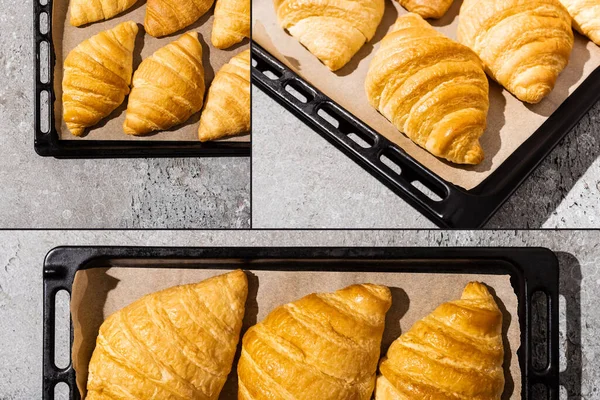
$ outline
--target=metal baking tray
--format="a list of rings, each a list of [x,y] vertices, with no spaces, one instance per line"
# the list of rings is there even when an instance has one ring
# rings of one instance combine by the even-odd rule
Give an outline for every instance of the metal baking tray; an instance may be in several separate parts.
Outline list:
[[[54,1],[66,1],[64,0],[33,0],[34,19],[33,24],[34,52],[34,67],[35,71],[34,82],[34,131],[35,135],[34,146],[36,152],[41,156],[50,156],[61,159],[87,158],[138,158],[161,157],[206,157],[229,156],[251,156],[251,142],[216,142],[202,143],[198,141],[115,140],[61,140],[56,125],[54,110],[54,105],[57,100],[54,89],[54,70],[56,62],[52,32],[52,9]]]
[[[55,365],[55,295],[62,290],[70,291],[77,270],[109,266],[112,260],[118,260],[120,267],[126,262],[133,268],[172,266],[175,261],[178,268],[207,268],[207,264],[201,264],[199,260],[231,260],[209,268],[236,269],[306,271],[362,271],[394,273],[412,272],[421,273],[499,274],[508,274],[519,301],[518,312],[521,335],[521,346],[517,352],[522,375],[522,398],[527,400],[538,399],[545,398],[555,400],[559,399],[559,345],[558,290],[559,272],[557,259],[552,251],[542,248],[312,248],[299,247],[279,248],[182,248],[132,247],[58,247],[48,253],[44,262],[43,279],[44,312],[43,319],[43,400],[54,400],[54,386],[64,381],[69,387],[71,399],[80,399],[76,384],[75,372],[71,364],[62,370]],[[545,331],[547,365],[541,370],[534,362],[534,342],[532,332]],[[533,315],[532,296],[541,294],[546,296],[546,317],[540,318]],[[269,262],[269,260],[285,260],[285,264]],[[73,338],[73,327],[71,322],[71,346]],[[547,396],[539,397],[540,390]]]
[[[371,128],[291,70],[259,45],[252,43],[252,83],[262,90],[352,159],[425,216],[441,227],[465,229],[478,228],[484,225],[491,217],[587,112],[600,98],[600,68],[596,69],[564,103],[545,121],[543,125],[483,182],[471,190],[466,190],[443,179],[416,161],[398,146]],[[335,128],[316,112],[323,107],[339,122],[339,127]],[[418,180],[441,200],[436,201],[412,184]],[[399,174],[380,160],[383,154],[401,169]],[[303,103],[285,88],[290,85],[307,99]],[[371,146],[365,149],[347,135],[355,134]]]

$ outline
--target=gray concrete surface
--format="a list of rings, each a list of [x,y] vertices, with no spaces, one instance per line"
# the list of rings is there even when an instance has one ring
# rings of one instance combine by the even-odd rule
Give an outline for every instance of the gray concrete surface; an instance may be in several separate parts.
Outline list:
[[[0,232],[0,400],[24,400],[41,399],[42,375],[42,265],[45,254],[55,246],[65,245],[240,246],[492,246],[546,246],[558,253],[561,272],[560,353],[561,367],[560,382],[564,387],[561,399],[599,399],[600,365],[598,359],[600,352],[600,311],[597,298],[600,288],[600,231],[504,231],[452,232],[431,230],[427,231],[316,231],[312,232],[224,231],[60,231]]]
[[[70,161],[41,158],[35,154],[33,144],[33,42],[32,35],[33,11],[32,1],[0,0],[0,82],[0,228],[225,228],[250,227],[250,159],[244,158],[114,160],[82,160]]]
[[[427,228],[435,226],[377,180],[265,94],[255,87],[253,91],[253,227],[269,228]],[[569,228],[600,227],[600,103],[593,108],[488,223],[486,228]]]

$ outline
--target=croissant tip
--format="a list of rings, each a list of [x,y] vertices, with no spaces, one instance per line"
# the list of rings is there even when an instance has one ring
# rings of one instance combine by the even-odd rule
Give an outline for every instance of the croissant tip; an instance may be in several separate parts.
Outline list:
[[[471,298],[476,297],[487,298],[492,297],[490,292],[488,288],[484,283],[476,281],[472,281],[467,284],[464,288],[462,298]]]
[[[84,135],[85,129],[84,127],[69,125],[71,124],[67,124],[67,127],[73,136],[81,137]]]

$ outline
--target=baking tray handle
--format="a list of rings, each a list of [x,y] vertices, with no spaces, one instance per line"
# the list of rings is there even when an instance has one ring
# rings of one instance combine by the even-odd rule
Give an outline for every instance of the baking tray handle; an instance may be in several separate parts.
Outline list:
[[[56,333],[56,297],[59,292],[66,291],[70,298],[71,290],[70,285],[65,284],[65,282],[70,282],[69,276],[71,275],[69,268],[57,266],[50,267],[46,266],[44,270],[44,288],[43,331],[44,342],[43,369],[44,373],[43,388],[43,396],[44,400],[54,400],[55,396],[55,389],[58,384],[63,383],[67,385],[70,394],[68,398],[80,399],[73,370],[71,358],[69,352],[69,363],[66,367],[61,368],[56,365],[56,355],[55,351]],[[71,318],[69,318],[69,349],[71,349],[73,341],[73,327]]]

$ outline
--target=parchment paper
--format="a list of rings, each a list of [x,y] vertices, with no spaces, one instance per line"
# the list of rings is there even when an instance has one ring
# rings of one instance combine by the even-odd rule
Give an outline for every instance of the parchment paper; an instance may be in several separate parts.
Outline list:
[[[88,129],[85,137],[79,138],[69,133],[62,116],[62,85],[64,60],[72,49],[76,47],[79,43],[105,30],[111,29],[123,22],[132,21],[138,23],[139,30],[134,51],[134,61],[133,70],[135,71],[143,59],[147,58],[160,48],[172,42],[188,31],[199,31],[203,52],[203,63],[205,71],[205,82],[207,91],[217,71],[234,56],[243,50],[250,47],[248,39],[237,45],[225,50],[215,49],[210,40],[212,30],[214,6],[197,22],[183,30],[166,37],[158,39],[146,34],[143,28],[143,24],[146,8],[145,1],[139,1],[132,8],[116,17],[106,21],[97,22],[80,27],[74,27],[69,23],[68,0],[55,0],[53,4],[53,41],[56,58],[56,63],[54,69],[54,87],[56,98],[54,105],[55,118],[60,140],[144,140],[167,141],[198,141],[198,131],[200,112],[195,114],[185,123],[170,130],[139,137],[131,136],[124,133],[122,128],[128,99],[108,117],[104,119],[96,126]],[[226,141],[250,141],[250,135],[226,139]]]
[[[389,346],[399,335],[436,308],[441,303],[459,298],[465,285],[474,280],[484,282],[491,288],[504,315],[505,369],[506,384],[503,399],[521,399],[521,374],[518,362],[517,351],[520,346],[520,331],[517,312],[518,302],[508,275],[495,275],[344,272],[290,272],[246,270],[249,282],[249,292],[242,334],[249,327],[262,320],[275,307],[295,300],[310,293],[333,291],[355,283],[374,283],[386,285],[392,289],[393,304],[386,317],[386,326],[382,344],[382,357]],[[107,316],[147,294],[177,285],[197,282],[230,271],[224,270],[198,269],[150,268],[136,269],[116,266],[111,268],[97,268],[77,272],[73,286],[71,298],[71,308],[74,331],[72,357],[80,390],[84,388],[87,380],[87,368],[94,349],[99,327]],[[237,399],[236,362],[219,399],[232,400]]]
[[[485,155],[484,161],[477,166],[458,166],[437,158],[413,143],[368,103],[364,88],[364,83],[370,62],[382,39],[400,15],[407,13],[396,1],[386,0],[386,10],[382,21],[373,39],[362,48],[345,67],[333,73],[296,40],[285,32],[278,24],[272,0],[253,0],[253,41],[260,45],[302,77],[375,130],[397,144],[420,163],[444,179],[468,190],[480,184],[522,144],[526,141],[559,106],[600,64],[600,48],[583,36],[575,32],[575,43],[569,64],[560,76],[552,93],[538,105],[525,105],[496,83],[490,80],[490,107],[488,117],[488,127],[481,140]],[[463,0],[455,0],[447,14],[440,20],[429,20],[435,28],[455,40],[458,21],[458,13]]]

